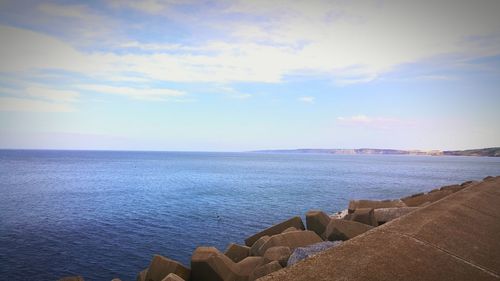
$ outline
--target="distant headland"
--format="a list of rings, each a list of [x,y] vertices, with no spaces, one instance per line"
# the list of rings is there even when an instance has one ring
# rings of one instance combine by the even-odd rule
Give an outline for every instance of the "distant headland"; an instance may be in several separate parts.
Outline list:
[[[251,152],[268,153],[319,153],[330,154],[351,155],[355,155],[359,154],[364,155],[420,155],[443,156],[477,156],[496,157],[500,157],[500,147],[490,147],[492,148],[487,148],[464,150],[452,150],[448,151],[434,150],[408,150],[386,149],[374,149],[370,148],[350,149],[300,149],[278,150],[263,150],[253,151]]]

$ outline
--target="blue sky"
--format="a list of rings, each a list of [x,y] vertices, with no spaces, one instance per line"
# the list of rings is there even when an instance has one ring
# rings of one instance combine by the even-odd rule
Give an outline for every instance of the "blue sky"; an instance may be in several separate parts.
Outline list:
[[[262,149],[327,148],[467,149],[500,145],[500,1],[126,1],[0,1],[0,148],[233,151]]]

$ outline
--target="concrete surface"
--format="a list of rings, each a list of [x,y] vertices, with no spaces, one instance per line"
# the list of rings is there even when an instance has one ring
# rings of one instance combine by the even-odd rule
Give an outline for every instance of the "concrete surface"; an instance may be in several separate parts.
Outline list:
[[[371,230],[338,246],[298,263],[293,266],[270,274],[259,279],[259,281],[312,280],[417,280],[500,280],[500,177],[467,186],[467,187],[427,206]]]

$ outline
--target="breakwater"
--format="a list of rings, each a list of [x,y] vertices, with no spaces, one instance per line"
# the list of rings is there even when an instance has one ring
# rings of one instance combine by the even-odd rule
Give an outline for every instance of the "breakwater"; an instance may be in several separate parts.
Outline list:
[[[456,217],[443,215],[460,209],[461,203],[480,204],[479,200],[487,195],[492,195],[486,203],[486,216],[497,216],[489,228],[498,229],[498,201],[500,194],[500,178],[489,177],[480,182],[465,182],[461,184],[441,187],[426,193],[421,193],[395,200],[374,201],[370,200],[354,200],[349,203],[348,209],[332,215],[316,210],[307,213],[305,225],[300,217],[294,217],[266,229],[246,239],[244,245],[230,244],[224,254],[213,247],[199,247],[193,252],[190,268],[166,257],[155,255],[149,266],[138,274],[137,279],[141,281],[218,280],[228,281],[233,280],[255,280],[262,277],[262,280],[283,280],[332,280],[346,278],[342,277],[343,267],[338,267],[321,258],[337,251],[344,253],[336,256],[337,260],[346,254],[346,248],[357,247],[356,253],[365,249],[368,258],[375,259],[395,242],[414,250],[418,253],[431,253],[424,248],[406,243],[405,237],[412,242],[410,233],[397,237],[397,225],[406,222],[406,227],[411,229],[412,225],[435,234],[439,239],[448,229],[448,238],[464,232],[457,229]],[[498,278],[498,273],[491,269],[454,256],[456,258],[480,271],[468,270],[460,267],[458,271],[468,273],[464,276],[498,280],[489,278]],[[351,270],[356,274],[352,280],[386,280],[390,279],[365,278],[373,275],[363,275],[364,265],[361,270]],[[363,241],[370,237],[370,241],[383,248],[376,251],[368,244],[359,249],[359,241]],[[67,277],[60,280],[84,280],[80,277]],[[401,266],[411,273],[416,274],[411,267]],[[395,274],[390,269],[379,274],[387,274]],[[436,225],[437,229],[433,229],[433,217],[437,219]],[[443,262],[450,266],[457,266],[447,261],[445,257]],[[338,268],[332,274],[327,268]],[[381,240],[373,238],[379,236],[387,237]],[[395,241],[386,241],[388,237],[392,237]],[[297,272],[298,268],[305,267],[303,271]],[[319,260],[318,266],[313,263]],[[443,224],[437,223],[444,219]],[[476,236],[479,241],[483,238]],[[487,230],[484,235],[489,235]]]

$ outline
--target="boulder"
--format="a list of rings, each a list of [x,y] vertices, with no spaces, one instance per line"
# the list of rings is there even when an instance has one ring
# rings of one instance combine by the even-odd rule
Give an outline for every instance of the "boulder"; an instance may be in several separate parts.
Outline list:
[[[375,217],[374,213],[374,209],[370,208],[358,208],[352,213],[352,217],[351,220],[373,226],[375,227],[379,225]]]
[[[61,278],[57,281],[84,281],[84,278],[81,276],[69,276]]]
[[[404,207],[400,208],[387,208],[375,209],[374,212],[375,217],[379,225],[400,217],[409,213],[419,208],[420,207]]]
[[[353,213],[348,213],[347,215],[343,217],[343,220],[346,220],[351,221],[353,217]]]
[[[249,276],[257,267],[262,265],[266,263],[266,260],[262,257],[258,257],[254,256],[252,257],[248,257],[237,263],[237,270],[240,275],[245,276]]]
[[[235,264],[233,261],[213,247],[198,247],[194,252],[191,261],[191,281],[247,281],[250,274],[260,265],[264,264],[265,260],[263,257],[247,257]]]
[[[248,281],[253,281],[259,278],[264,276],[281,269],[282,267],[279,262],[275,261],[260,266],[255,269],[250,275]]]
[[[376,200],[351,200],[349,203],[348,209],[349,213],[353,213],[355,209],[362,208],[370,208],[374,209],[383,208],[387,208],[406,207],[405,203],[401,200],[398,199],[394,200],[384,200],[380,201]]]
[[[250,255],[253,256],[258,256],[264,254],[259,251],[259,250],[270,238],[270,237],[266,235],[261,237],[254,243],[250,249]]]
[[[492,176],[488,176],[484,178],[483,177],[483,181],[490,181],[495,179],[496,178]]]
[[[427,194],[427,195],[429,199],[428,201],[430,202],[434,202],[439,200],[455,192],[452,190],[448,190],[444,189],[446,190],[440,190],[439,192],[435,192],[431,194]]]
[[[147,281],[160,281],[164,278],[170,273],[174,273],[179,276],[185,280],[189,280],[190,270],[178,262],[159,255],[154,255],[154,256],[148,268],[147,273],[145,279]]]
[[[420,194],[415,194],[401,199],[409,207],[417,207],[421,206],[425,203],[431,203],[427,194],[423,193],[418,193]]]
[[[163,279],[161,280],[164,281],[187,281],[177,275],[173,273],[171,273],[169,274]]]
[[[417,197],[421,196],[425,194],[424,192],[419,192],[421,193],[417,193],[406,197],[401,199],[404,203],[404,199]]]
[[[343,242],[339,241],[335,241],[333,242],[329,241],[326,241],[318,243],[305,247],[302,247],[296,248],[288,260],[287,265],[287,266],[291,266],[299,261],[317,254],[323,251],[341,244]]]
[[[230,259],[213,247],[198,247],[193,253],[191,260],[191,281],[246,281],[245,277],[238,274],[238,269],[236,264]]]
[[[110,281],[122,281],[122,280],[118,278],[115,278]]]
[[[423,194],[411,195],[413,196],[403,198],[402,201],[409,207],[417,207],[427,202],[431,202],[431,203],[439,200],[453,193],[453,191],[449,189],[444,189],[435,192]]]
[[[466,184],[462,185],[450,185],[441,187],[439,190],[449,190],[453,192],[456,192],[466,187],[468,185]]]
[[[272,247],[266,250],[264,254],[264,258],[268,261],[278,261],[282,267],[286,266],[288,260],[292,252],[289,247],[283,246],[275,246],[277,247]]]
[[[344,219],[349,213],[348,214],[348,209],[346,209],[341,211],[340,211],[334,214],[330,215],[330,219]]]
[[[230,243],[232,244],[229,244],[224,254],[228,257],[233,261],[237,263],[250,255],[250,247],[246,246],[239,245],[234,243]]]
[[[306,230],[307,231],[299,231],[283,233],[271,236],[271,238],[262,245],[259,249],[259,253],[264,254],[269,248],[279,246],[284,246],[288,247],[292,250],[298,247],[302,247],[317,243],[323,241],[320,236],[318,236],[315,232]]]
[[[145,281],[146,279],[146,277],[148,269],[147,268],[138,273],[137,278],[136,276],[136,281]]]
[[[306,221],[307,229],[315,232],[316,234],[321,235],[323,234],[330,220],[330,218],[326,213],[321,211],[314,210],[312,211],[308,211],[306,214]]]
[[[294,227],[290,227],[286,229],[282,232],[282,233],[294,231],[298,231],[300,230]]]
[[[297,216],[296,216],[266,229],[254,235],[249,237],[245,240],[245,244],[248,246],[252,246],[260,237],[265,236],[265,235],[270,236],[281,233],[285,230],[290,227],[296,227],[294,228],[305,230],[304,225],[301,218]]]
[[[480,182],[476,181],[467,181],[465,182],[464,182],[461,184],[460,185],[465,188],[465,187],[477,184]]]
[[[373,228],[373,226],[368,225],[354,221],[342,220],[334,220],[332,219],[326,229],[322,237],[330,241],[335,241],[340,240],[344,241],[355,237]]]

